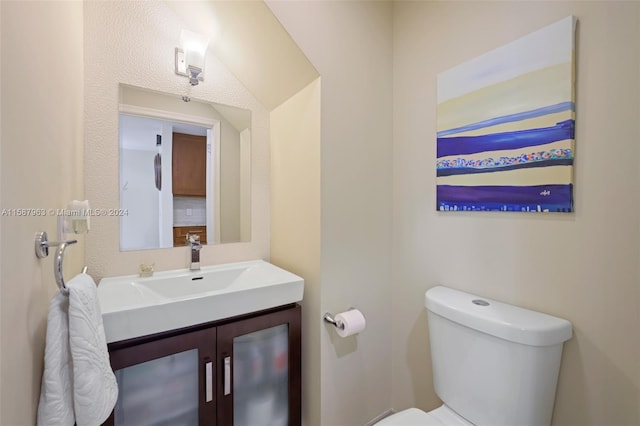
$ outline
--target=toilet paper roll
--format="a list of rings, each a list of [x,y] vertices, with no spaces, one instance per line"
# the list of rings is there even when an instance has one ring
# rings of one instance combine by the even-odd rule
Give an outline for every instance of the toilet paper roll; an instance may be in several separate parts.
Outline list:
[[[365,329],[366,323],[364,315],[358,309],[351,309],[351,310],[337,314],[335,320],[338,326],[337,328],[337,332],[340,337],[347,337],[361,332]]]

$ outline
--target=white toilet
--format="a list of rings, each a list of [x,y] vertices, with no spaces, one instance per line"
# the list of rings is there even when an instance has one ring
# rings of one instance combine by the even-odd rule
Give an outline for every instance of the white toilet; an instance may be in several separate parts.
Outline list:
[[[563,345],[572,335],[572,324],[566,320],[440,286],[426,291],[425,300],[428,316],[434,387],[437,394],[445,404],[429,413],[413,408],[396,413],[378,422],[375,426],[427,426],[444,425],[509,426],[550,425]]]

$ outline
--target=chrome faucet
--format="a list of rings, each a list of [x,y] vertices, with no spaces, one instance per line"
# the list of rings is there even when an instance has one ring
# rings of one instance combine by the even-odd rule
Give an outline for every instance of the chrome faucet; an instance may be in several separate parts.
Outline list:
[[[189,269],[192,271],[200,270],[200,251],[202,248],[199,235],[187,233],[186,238],[187,244],[189,247]]]

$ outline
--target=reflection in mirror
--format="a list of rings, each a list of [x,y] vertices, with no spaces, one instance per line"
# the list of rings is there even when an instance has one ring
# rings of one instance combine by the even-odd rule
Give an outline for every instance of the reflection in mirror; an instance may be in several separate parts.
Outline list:
[[[185,246],[187,233],[198,234],[202,244],[213,244],[250,241],[250,160],[251,112],[244,109],[146,90],[120,84],[119,148],[120,160],[120,207],[129,213],[120,218],[120,250],[124,251]]]

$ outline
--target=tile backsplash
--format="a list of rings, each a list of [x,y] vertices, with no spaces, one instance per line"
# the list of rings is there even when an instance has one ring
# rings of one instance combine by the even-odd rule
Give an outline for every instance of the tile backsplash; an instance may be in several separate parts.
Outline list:
[[[206,226],[206,199],[201,197],[174,197],[173,210],[174,226]]]

